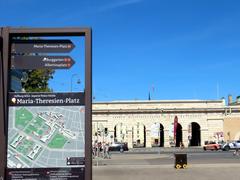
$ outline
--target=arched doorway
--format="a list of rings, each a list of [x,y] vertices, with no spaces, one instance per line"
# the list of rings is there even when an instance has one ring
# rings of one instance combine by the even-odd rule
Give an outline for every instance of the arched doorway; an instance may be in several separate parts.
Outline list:
[[[178,117],[176,116],[175,115],[174,120],[170,125],[169,130],[169,142],[171,147],[178,147],[180,146],[180,142],[182,142],[182,128],[181,124],[178,123]]]
[[[189,127],[191,129],[190,133],[191,131],[191,136],[189,138],[189,145],[192,146],[201,146],[201,129],[199,124],[195,122],[192,122]]]
[[[161,123],[160,126],[160,147],[164,147],[164,127]]]
[[[146,147],[146,128],[143,124],[138,122],[138,123],[133,126],[132,137],[133,135],[133,147]]]
[[[153,123],[155,124],[151,125],[151,141],[152,147],[164,147],[164,128],[162,124],[160,123]]]
[[[114,142],[127,142],[127,126],[122,123],[118,123],[114,128]]]
[[[176,134],[176,142],[175,146],[178,147],[180,147],[180,142],[182,142],[182,128],[181,124],[177,123]]]

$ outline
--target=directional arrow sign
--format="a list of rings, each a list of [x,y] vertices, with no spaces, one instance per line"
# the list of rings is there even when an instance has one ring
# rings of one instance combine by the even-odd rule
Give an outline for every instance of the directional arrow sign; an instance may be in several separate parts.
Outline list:
[[[68,53],[73,50],[74,46],[75,47],[73,43],[69,40],[13,40],[12,43],[11,52],[14,53]]]
[[[68,69],[72,67],[72,66],[75,62],[71,57],[67,56],[12,56],[11,61],[11,68],[14,69],[36,69],[40,68],[59,69]]]

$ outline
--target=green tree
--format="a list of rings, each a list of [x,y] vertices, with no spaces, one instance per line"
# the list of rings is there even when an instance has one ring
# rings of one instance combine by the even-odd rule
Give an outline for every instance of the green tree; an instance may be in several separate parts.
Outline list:
[[[36,69],[32,70],[29,70],[25,71],[28,77],[26,82],[22,82],[22,86],[26,92],[49,92],[53,91],[49,88],[49,83],[48,83],[50,79],[53,79],[53,75],[55,71],[51,69]],[[13,39],[19,40],[17,39],[23,40],[36,39],[34,40],[42,39],[39,37],[30,38],[28,37],[16,37]],[[17,55],[22,55],[22,56],[26,55],[29,56],[29,55],[33,56],[37,56],[42,54],[36,53],[23,53]]]
[[[23,88],[24,88],[26,92],[51,92],[51,89],[49,87],[49,80],[53,78],[54,70],[50,69],[37,69],[35,70],[30,70],[26,72],[28,76],[28,80],[27,81],[23,83]]]

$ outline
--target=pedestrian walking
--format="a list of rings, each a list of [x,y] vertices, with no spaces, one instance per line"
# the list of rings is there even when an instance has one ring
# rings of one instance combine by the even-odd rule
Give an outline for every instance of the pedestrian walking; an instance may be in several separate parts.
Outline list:
[[[94,160],[95,156],[95,145],[93,143],[92,148],[92,157]]]
[[[102,149],[101,153],[101,157],[104,158],[105,158],[105,152],[106,154],[105,150],[106,152],[105,145],[106,145],[105,142],[103,142],[101,148]]]
[[[239,156],[239,148],[238,148],[236,143],[233,143],[233,144],[235,148],[235,150],[233,154],[235,156]]]
[[[109,151],[109,144],[108,142],[105,146],[105,150],[106,156],[107,159],[111,159]]]
[[[124,152],[123,145],[121,143],[120,149],[120,153],[123,153]]]
[[[97,154],[96,152],[98,158],[99,157],[100,157],[101,148],[102,144],[103,143],[99,142],[96,144],[96,150]]]
[[[182,141],[180,143],[180,149],[184,149],[185,147]]]

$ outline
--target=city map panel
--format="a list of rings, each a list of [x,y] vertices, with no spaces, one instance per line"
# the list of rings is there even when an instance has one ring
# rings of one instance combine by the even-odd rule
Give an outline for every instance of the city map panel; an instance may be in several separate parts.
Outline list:
[[[8,150],[7,154],[8,158],[7,164],[8,168],[19,168],[60,167],[84,167],[84,160],[85,154],[84,150],[85,146],[85,112],[84,106],[10,106],[9,110],[8,139]]]

